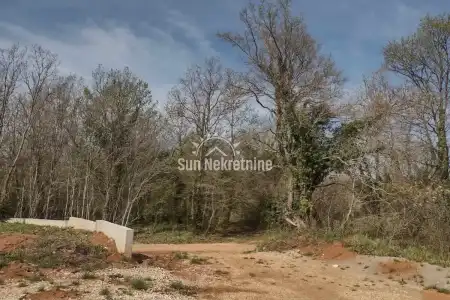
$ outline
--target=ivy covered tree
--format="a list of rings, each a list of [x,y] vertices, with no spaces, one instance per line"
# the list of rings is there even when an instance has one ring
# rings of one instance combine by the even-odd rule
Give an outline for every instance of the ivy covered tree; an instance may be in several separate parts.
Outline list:
[[[329,56],[321,54],[317,43],[309,33],[302,19],[292,15],[290,0],[279,0],[275,1],[262,1],[259,5],[251,4],[240,13],[245,30],[241,33],[220,33],[220,37],[243,53],[249,68],[242,78],[239,88],[253,98],[275,118],[275,136],[279,160],[287,174],[286,221],[296,226],[306,226],[303,220],[308,219],[309,225],[318,221],[312,203],[312,195],[315,189],[332,170],[331,156],[337,144],[333,142],[332,129],[337,123],[333,111],[333,102],[340,94],[340,87],[343,80],[333,61]]]

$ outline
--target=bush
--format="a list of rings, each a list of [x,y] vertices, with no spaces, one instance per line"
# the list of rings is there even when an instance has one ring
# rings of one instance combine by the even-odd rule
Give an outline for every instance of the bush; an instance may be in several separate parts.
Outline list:
[[[81,278],[85,280],[91,280],[99,278],[93,273],[89,272],[85,272],[85,274],[84,272]]]
[[[181,294],[191,296],[196,294],[197,293],[197,289],[196,288],[192,286],[188,286],[183,283],[184,282],[177,280],[179,281],[175,281],[171,282],[170,287],[170,289],[175,290]]]
[[[130,284],[133,289],[140,290],[147,290],[150,286],[149,282],[148,282],[143,279],[139,278],[135,278],[130,281]]]

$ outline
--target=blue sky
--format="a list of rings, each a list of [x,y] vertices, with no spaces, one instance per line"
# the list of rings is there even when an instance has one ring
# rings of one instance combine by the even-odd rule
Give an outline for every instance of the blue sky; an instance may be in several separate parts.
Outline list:
[[[163,103],[166,93],[191,64],[202,62],[206,56],[219,56],[226,67],[239,68],[242,64],[236,51],[216,38],[217,31],[233,31],[242,29],[238,14],[247,1],[243,0],[167,0],[161,1],[147,0],[1,0],[0,19],[0,48],[9,47],[16,41],[24,45],[37,43],[58,54],[63,72],[73,72],[88,78],[97,64],[101,63],[108,67],[121,68],[126,66],[149,82],[155,99]],[[347,88],[358,87],[363,75],[369,75],[379,67],[382,61],[381,49],[388,41],[413,32],[422,16],[427,13],[436,14],[450,11],[450,1],[446,0],[293,0],[293,12],[304,17],[310,31],[322,46],[323,51],[331,54],[347,79]]]

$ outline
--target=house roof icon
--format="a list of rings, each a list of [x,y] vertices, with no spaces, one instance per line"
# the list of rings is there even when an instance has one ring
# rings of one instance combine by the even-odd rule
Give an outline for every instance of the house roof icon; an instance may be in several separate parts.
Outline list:
[[[206,154],[206,156],[208,156],[215,152],[219,152],[222,156],[226,157],[228,155],[221,150],[221,149],[216,146],[215,147],[209,150]]]
[[[233,143],[224,138],[217,135],[209,135],[205,138],[201,138],[200,143],[193,141],[192,142],[196,149],[192,153],[197,156],[198,156],[200,152],[200,148],[207,142],[212,140],[216,140],[221,141],[228,145],[230,148],[232,152],[233,156],[239,155],[240,153],[241,152],[235,149],[240,143],[241,142]],[[207,152],[205,156],[208,156],[214,153],[214,152],[218,152],[220,155],[225,157],[228,156],[224,151],[219,148],[219,147],[215,146]]]

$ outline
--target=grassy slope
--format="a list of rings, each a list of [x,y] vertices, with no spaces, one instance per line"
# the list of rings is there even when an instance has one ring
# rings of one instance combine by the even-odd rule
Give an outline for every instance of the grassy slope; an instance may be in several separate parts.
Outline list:
[[[14,250],[0,253],[0,266],[4,266],[13,261],[29,263],[45,268],[66,267],[82,267],[86,269],[90,269],[102,267],[108,254],[104,247],[92,244],[90,240],[92,233],[86,231],[82,231],[70,229],[64,229],[55,227],[39,226],[16,223],[1,223],[0,224],[0,234],[30,234],[38,236],[32,243],[18,248]]]

